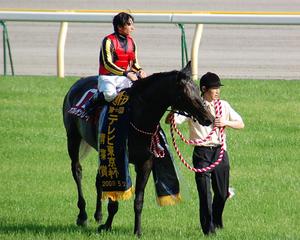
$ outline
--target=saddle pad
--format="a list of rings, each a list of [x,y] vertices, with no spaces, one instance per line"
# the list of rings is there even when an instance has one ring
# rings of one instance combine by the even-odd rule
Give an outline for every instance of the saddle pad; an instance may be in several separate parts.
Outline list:
[[[69,113],[76,116],[88,121],[91,119],[97,120],[97,115],[98,117],[99,112],[95,111],[94,114],[95,115],[91,118],[88,116],[83,108],[85,104],[89,101],[98,90],[93,88],[85,92],[76,104],[69,109],[68,112]]]

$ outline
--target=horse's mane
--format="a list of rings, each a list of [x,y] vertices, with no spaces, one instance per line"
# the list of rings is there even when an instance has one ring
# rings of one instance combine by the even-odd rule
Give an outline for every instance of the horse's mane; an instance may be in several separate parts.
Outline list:
[[[143,90],[147,89],[156,82],[159,81],[163,81],[170,78],[170,77],[174,77],[175,74],[175,77],[178,73],[177,69],[169,72],[163,72],[155,73],[144,78],[134,82],[132,88],[131,86],[130,93],[131,95],[140,94]]]

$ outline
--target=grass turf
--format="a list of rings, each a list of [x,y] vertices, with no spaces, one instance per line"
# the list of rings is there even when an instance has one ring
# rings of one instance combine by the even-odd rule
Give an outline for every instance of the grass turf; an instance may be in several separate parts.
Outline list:
[[[77,227],[75,222],[78,212],[76,204],[77,198],[76,188],[70,170],[70,162],[66,149],[66,138],[62,120],[61,109],[63,97],[76,78],[28,77],[0,77],[0,165],[0,239],[132,239],[134,221],[133,200],[120,202],[119,211],[115,218],[112,232],[104,233],[100,235],[96,233],[97,225],[92,218],[96,200],[94,182],[97,169],[97,155],[93,151],[83,162],[83,188],[86,198],[90,224],[84,229]],[[300,221],[300,195],[299,191],[300,173],[300,81],[231,80],[224,80],[225,87],[222,88],[222,98],[228,100],[235,109],[242,115],[246,126],[244,130],[238,131],[228,129],[228,148],[231,165],[231,184],[236,190],[236,196],[227,202],[224,213],[224,230],[218,232],[214,239],[300,239],[299,229]],[[175,160],[179,173],[183,198],[183,202],[177,206],[160,208],[156,205],[152,177],[147,185],[142,219],[143,239],[198,239],[203,237],[199,225],[197,192],[194,181],[194,175],[183,166],[177,156]],[[192,148],[181,143],[179,146],[186,158],[190,160]],[[180,127],[187,137],[187,126]],[[104,218],[106,215],[106,203],[103,207]],[[167,133],[169,128],[162,123]],[[132,177],[136,176],[131,166]]]

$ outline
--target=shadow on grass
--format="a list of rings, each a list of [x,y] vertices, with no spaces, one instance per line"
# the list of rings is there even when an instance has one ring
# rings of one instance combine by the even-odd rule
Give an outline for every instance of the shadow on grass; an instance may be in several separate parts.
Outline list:
[[[46,225],[35,223],[6,223],[0,219],[0,234],[8,235],[13,236],[19,235],[24,235],[24,237],[30,235],[36,235],[49,237],[58,236],[56,235],[63,237],[64,234],[69,235],[69,237],[73,236],[80,235],[84,237],[89,237],[99,235],[99,237],[111,237],[113,238],[122,236],[129,239],[134,237],[133,226],[132,227],[120,225],[115,226],[111,231],[98,233],[98,226],[93,224],[89,225],[86,227],[80,227],[72,224],[60,225]],[[147,239],[152,239],[153,237],[156,239],[162,239],[156,237],[163,235],[167,239],[171,238],[172,239],[178,237],[177,233],[168,230],[164,227],[159,228],[150,226],[144,226],[143,231],[143,236]]]
[[[37,233],[41,234],[42,233],[47,234],[60,233],[64,233],[68,232],[69,233],[74,232],[90,233],[94,230],[95,232],[95,229],[88,227],[82,228],[75,225],[45,225],[34,223],[25,223],[11,224],[0,222],[0,233],[29,233],[29,232],[33,233]]]
[[[5,235],[13,237],[17,236],[25,238],[29,236],[38,238],[43,236],[47,238],[57,237],[62,238],[71,239],[77,236],[85,238],[94,237],[106,239],[114,239],[118,238],[125,239],[130,239],[134,238],[134,228],[133,224],[124,224],[118,223],[114,224],[111,231],[98,233],[98,224],[91,222],[85,227],[80,227],[75,224],[53,223],[55,224],[48,223],[28,222],[11,222],[6,219],[0,218],[0,235]],[[142,224],[142,234],[145,239],[195,239],[200,237],[203,235],[199,227],[194,226],[186,228],[179,225],[169,229],[166,225],[148,224]]]
[[[97,228],[98,230],[98,225],[93,225],[85,227],[80,227],[72,224],[62,225],[46,225],[35,223],[16,223],[14,224],[10,223],[6,223],[0,220],[0,234],[14,235],[17,234],[24,234],[41,235],[50,236],[62,234],[81,235],[89,236],[94,235],[117,235],[122,234],[129,236],[133,236],[133,229],[122,227],[121,228],[117,227],[108,232],[104,232],[98,233]]]

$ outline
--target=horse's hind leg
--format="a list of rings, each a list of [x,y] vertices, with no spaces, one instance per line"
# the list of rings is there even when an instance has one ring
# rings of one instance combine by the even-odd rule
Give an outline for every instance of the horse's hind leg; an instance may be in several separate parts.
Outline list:
[[[107,231],[111,230],[112,222],[114,217],[118,210],[118,201],[113,201],[110,199],[109,198],[108,207],[108,217],[105,223],[105,224],[99,226],[98,231],[101,232],[102,230],[106,230]]]
[[[72,174],[77,186],[78,196],[78,200],[77,205],[79,209],[79,213],[77,219],[77,225],[82,226],[86,226],[87,224],[87,214],[85,209],[86,207],[86,203],[83,195],[81,182],[82,178],[82,168],[79,161],[79,150],[81,139],[81,137],[77,134],[69,134],[67,135],[68,141],[68,152],[71,159],[71,166]]]
[[[96,209],[94,215],[95,220],[100,224],[102,220],[102,203],[101,198],[102,194],[101,177],[98,170],[98,172],[96,178],[96,189],[97,193],[96,204]]]

